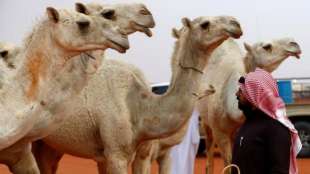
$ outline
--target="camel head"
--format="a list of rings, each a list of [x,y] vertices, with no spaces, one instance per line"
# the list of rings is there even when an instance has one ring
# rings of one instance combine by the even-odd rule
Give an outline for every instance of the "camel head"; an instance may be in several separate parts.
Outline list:
[[[257,67],[264,69],[269,72],[273,72],[285,59],[291,56],[298,58],[300,57],[301,51],[299,44],[293,39],[291,38],[282,38],[284,39],[279,39],[273,40],[269,42],[260,42],[253,45],[252,46],[246,43],[244,43],[245,48],[247,52],[246,60],[247,59],[251,59],[252,62],[247,63],[252,63],[252,67],[251,70],[254,70],[256,66]],[[249,61],[251,60],[247,60],[245,61]]]
[[[57,10],[53,7],[49,7],[45,10],[47,11],[48,20],[47,22],[50,27],[50,34],[53,40],[61,47],[67,50],[78,53],[81,52],[99,49],[103,50],[107,48],[111,48],[123,53],[129,48],[128,38],[121,33],[118,28],[113,25],[110,21],[106,20],[100,20],[100,23],[95,19],[90,16],[74,11],[64,10]]]
[[[216,48],[227,39],[230,37],[238,38],[242,35],[242,31],[239,22],[235,18],[228,16],[219,16],[215,17],[198,17],[192,21],[187,18],[182,18],[183,27],[179,30],[173,29],[172,33],[173,37],[177,38],[176,46],[177,50],[187,50],[191,47],[195,48],[195,51],[191,53],[192,57],[187,59],[179,60],[175,58],[172,59],[172,70],[175,64],[180,61],[179,65],[184,68],[189,69],[187,68],[193,69],[194,66],[196,71],[200,72],[204,69],[207,64],[211,54],[215,48]],[[200,54],[202,56],[196,56]]]
[[[16,58],[19,53],[21,49],[18,47],[12,44],[6,43],[1,43],[0,41],[0,58],[5,64],[7,68],[11,69],[15,69],[17,65],[17,63]]]
[[[95,3],[92,3],[85,5],[81,3],[76,3],[76,11],[96,16],[105,20],[109,20],[116,25],[119,26],[122,33],[128,35],[137,31],[144,32],[148,37],[152,36],[152,31],[148,28],[154,28],[155,24],[153,17],[150,11],[144,5],[139,3],[121,4],[115,4],[111,5],[105,4],[103,5]],[[82,9],[85,7],[87,9]]]
[[[218,16],[216,17],[199,17],[191,21],[187,18],[182,18],[182,22],[184,26],[182,30],[186,30],[191,33],[191,37],[193,42],[197,44],[197,45],[201,50],[210,51],[214,49],[218,46],[224,41],[230,37],[237,38],[238,38],[242,35],[242,31],[239,23],[235,18],[228,16]],[[180,32],[174,32],[174,37],[180,36]]]

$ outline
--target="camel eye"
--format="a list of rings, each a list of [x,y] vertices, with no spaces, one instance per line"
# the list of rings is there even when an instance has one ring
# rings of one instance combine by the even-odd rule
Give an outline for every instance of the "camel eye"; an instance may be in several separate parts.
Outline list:
[[[115,11],[113,10],[106,10],[102,12],[101,15],[103,17],[106,19],[111,20],[113,20],[115,16]]]
[[[210,22],[208,21],[206,21],[201,24],[200,25],[201,28],[204,29],[204,30],[209,28],[210,24]]]
[[[8,51],[6,50],[2,51],[1,50],[0,54],[2,58],[4,58],[8,55]]]
[[[265,44],[264,46],[263,44],[263,49],[265,49],[265,50],[270,52],[271,50],[272,52],[272,45],[270,44]]]

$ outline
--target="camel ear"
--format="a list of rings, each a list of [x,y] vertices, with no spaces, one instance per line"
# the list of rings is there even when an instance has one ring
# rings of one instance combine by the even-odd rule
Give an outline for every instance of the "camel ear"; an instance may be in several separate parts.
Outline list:
[[[90,14],[86,6],[87,5],[82,4],[84,3],[77,2],[76,4],[75,2],[75,10],[80,13],[82,13],[86,15],[89,15]]]
[[[47,7],[46,10],[47,14],[49,19],[56,23],[59,21],[59,14],[57,10],[55,8],[51,7]]]
[[[251,53],[252,52],[252,48],[248,43],[244,42],[244,46],[246,50],[247,51]]]
[[[180,35],[178,30],[175,28],[173,28],[172,31],[172,36],[177,39],[179,39]]]
[[[192,25],[191,20],[185,17],[183,18],[182,19],[182,23],[185,27],[190,28],[192,28]]]
[[[0,54],[1,58],[5,58],[8,54],[8,50],[4,50],[0,52]]]

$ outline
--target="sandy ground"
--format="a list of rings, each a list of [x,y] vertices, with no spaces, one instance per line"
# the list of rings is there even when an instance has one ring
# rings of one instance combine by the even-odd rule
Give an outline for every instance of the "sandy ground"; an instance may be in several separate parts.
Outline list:
[[[59,168],[57,174],[97,174],[96,167],[96,163],[91,160],[83,159],[67,155],[66,154],[62,160],[61,160]],[[310,174],[310,159],[300,159],[298,160],[299,170],[299,174]],[[195,166],[195,174],[204,174],[205,172],[205,158],[197,158]],[[215,165],[215,174],[219,174],[223,167],[223,162],[220,158],[216,158]],[[10,173],[7,167],[3,165],[0,165],[0,174],[10,174]],[[158,168],[157,164],[153,164],[152,167],[152,174],[157,174]]]

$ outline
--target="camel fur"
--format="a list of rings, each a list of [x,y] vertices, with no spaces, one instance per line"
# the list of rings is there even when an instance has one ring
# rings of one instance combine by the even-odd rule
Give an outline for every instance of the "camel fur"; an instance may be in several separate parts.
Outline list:
[[[208,66],[206,74],[203,78],[201,86],[201,89],[205,89],[211,84],[218,90],[214,95],[208,96],[198,101],[198,108],[205,127],[206,135],[207,167],[207,174],[213,173],[213,156],[215,145],[216,143],[219,147],[223,156],[225,166],[229,164],[231,160],[231,152],[232,144],[236,130],[244,122],[244,117],[242,113],[238,108],[238,102],[235,95],[238,89],[238,79],[242,76],[258,67],[262,68],[272,73],[284,60],[290,56],[294,56],[298,58],[301,51],[299,46],[292,38],[284,38],[266,42],[260,42],[253,45],[244,44],[247,53],[244,55],[237,44],[232,40],[228,40],[215,50]]]
[[[43,139],[45,147],[38,147],[39,151],[35,152],[42,173],[56,173],[53,169],[57,168],[57,164],[63,154],[67,153],[81,157],[95,159],[98,163],[99,173],[118,174],[123,174],[127,173],[127,167],[133,158],[138,146],[143,142],[149,140],[166,137],[174,133],[184,125],[191,115],[197,97],[192,93],[197,93],[202,72],[208,61],[209,54],[219,45],[230,36],[239,37],[242,33],[239,25],[233,25],[230,23],[237,23],[234,18],[226,16],[219,17],[200,17],[192,21],[186,18],[183,19],[183,28],[180,32],[180,38],[176,43],[172,59],[173,69],[173,73],[170,86],[166,94],[161,96],[152,93],[148,84],[144,77],[136,70],[132,70],[132,66],[122,63],[111,63],[111,60],[104,60],[102,66],[90,81],[88,85],[82,92],[77,99],[73,101],[76,112],[68,117],[61,127],[51,134]],[[50,151],[45,155],[44,151]]]

